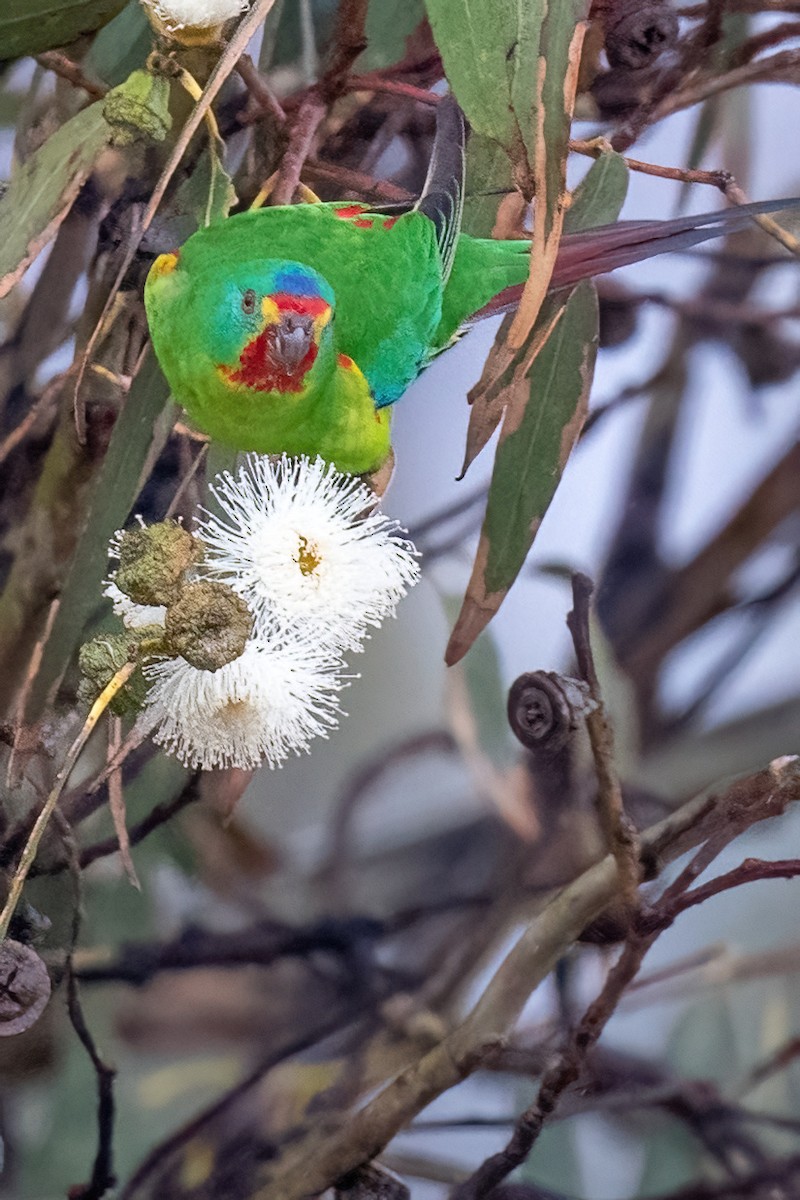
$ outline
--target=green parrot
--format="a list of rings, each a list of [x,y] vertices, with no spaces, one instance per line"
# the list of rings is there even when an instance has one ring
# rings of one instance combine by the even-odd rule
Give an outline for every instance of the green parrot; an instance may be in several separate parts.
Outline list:
[[[431,163],[421,198],[409,212],[374,211],[364,203],[340,202],[271,207],[244,212],[193,234],[178,251],[157,257],[145,284],[145,302],[154,349],[175,397],[201,431],[236,449],[324,457],[343,472],[358,474],[376,470],[390,454],[390,409],[434,356],[447,348],[472,320],[508,309],[517,301],[529,271],[529,242],[476,239],[460,231],[464,172],[465,125],[458,105],[448,97],[437,106],[437,131]],[[563,238],[551,286],[560,287],[651,255],[692,245],[746,223],[753,212],[787,205],[786,201],[667,221],[623,222]]]

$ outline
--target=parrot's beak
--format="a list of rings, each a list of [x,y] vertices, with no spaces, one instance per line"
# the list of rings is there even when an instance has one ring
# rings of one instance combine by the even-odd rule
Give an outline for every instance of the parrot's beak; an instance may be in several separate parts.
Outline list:
[[[283,366],[288,374],[292,374],[306,356],[314,340],[314,321],[313,316],[291,312],[284,312],[278,321],[269,328],[270,356],[273,361]]]

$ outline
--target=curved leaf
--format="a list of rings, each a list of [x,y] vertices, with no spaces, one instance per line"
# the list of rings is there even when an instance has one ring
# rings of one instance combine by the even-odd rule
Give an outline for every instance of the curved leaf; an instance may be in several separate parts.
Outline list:
[[[38,53],[70,43],[82,34],[93,32],[121,11],[127,0],[4,0],[0,17],[0,56],[5,60]]]
[[[584,421],[597,348],[598,314],[596,291],[592,282],[584,281],[571,294],[559,319],[553,320],[560,302],[554,297],[545,302],[537,326],[548,321],[552,330],[529,370],[518,375],[506,412],[497,451],[484,522],[472,575],[446,654],[448,665],[460,660],[497,611],[522,566],[553,495]]]
[[[103,115],[103,106],[101,101],[86,108],[64,124],[14,174],[0,202],[0,298],[8,293],[43,247],[51,240],[110,137],[110,129]]]

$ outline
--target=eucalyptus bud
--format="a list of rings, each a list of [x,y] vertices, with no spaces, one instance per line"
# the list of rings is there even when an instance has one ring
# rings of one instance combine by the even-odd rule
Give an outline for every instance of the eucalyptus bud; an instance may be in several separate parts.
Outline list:
[[[100,635],[82,646],[79,652],[79,666],[82,677],[78,687],[78,698],[83,704],[91,705],[117,673],[137,652],[142,642],[163,640],[163,629],[158,626],[150,626],[121,633]],[[126,683],[109,704],[109,711],[116,715],[125,715],[140,711],[146,697],[148,685],[141,670],[138,666]]]
[[[166,641],[169,648],[199,670],[215,671],[238,658],[243,652],[253,630],[254,618],[245,601],[225,584],[218,582],[201,581],[188,584],[183,588],[177,601],[168,607],[165,623]]]
[[[185,571],[200,558],[200,548],[196,540],[180,525],[171,520],[152,525],[125,531],[120,535],[118,546],[119,566],[114,576],[117,587],[138,605],[168,605],[178,598]]]
[[[140,69],[132,72],[126,81],[108,93],[104,103],[103,114],[112,128],[112,143],[119,146],[126,146],[142,140],[160,142],[164,140],[173,122],[169,110],[170,84],[165,77]]]

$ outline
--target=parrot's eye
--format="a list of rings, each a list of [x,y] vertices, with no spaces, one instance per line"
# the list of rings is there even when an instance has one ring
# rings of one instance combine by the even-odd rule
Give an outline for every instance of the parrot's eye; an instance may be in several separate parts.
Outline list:
[[[244,313],[251,316],[256,310],[256,303],[257,299],[255,291],[252,289],[247,289],[243,294],[241,306]]]

